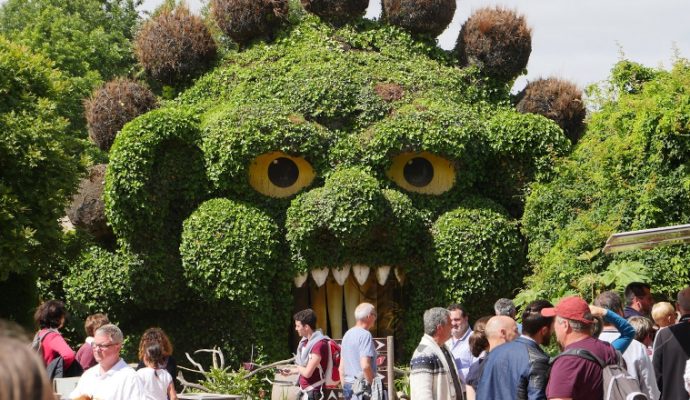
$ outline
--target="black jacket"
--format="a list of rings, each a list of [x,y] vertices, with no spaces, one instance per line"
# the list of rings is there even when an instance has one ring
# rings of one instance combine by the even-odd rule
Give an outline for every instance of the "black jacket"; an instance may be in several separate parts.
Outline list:
[[[675,400],[688,398],[688,395],[684,388],[684,383],[683,376],[686,362],[690,356],[690,314],[683,316],[678,324],[660,330],[657,334],[654,344],[653,363],[658,387],[661,392],[661,400]]]

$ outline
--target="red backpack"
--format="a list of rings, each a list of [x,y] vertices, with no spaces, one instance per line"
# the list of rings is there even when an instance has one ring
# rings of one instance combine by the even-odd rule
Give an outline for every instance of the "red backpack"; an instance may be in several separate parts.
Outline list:
[[[325,340],[327,341],[329,358],[324,376],[324,371],[321,370],[321,365],[319,364],[320,375],[324,381],[324,386],[328,388],[337,387],[340,381],[339,370],[341,355],[341,347],[334,340],[327,337]]]

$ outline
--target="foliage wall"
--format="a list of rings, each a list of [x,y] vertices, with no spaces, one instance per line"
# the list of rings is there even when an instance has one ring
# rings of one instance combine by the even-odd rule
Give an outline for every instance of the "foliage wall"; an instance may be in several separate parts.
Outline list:
[[[559,163],[553,181],[534,184],[527,202],[522,228],[530,243],[528,256],[535,272],[526,280],[527,288],[520,294],[524,302],[534,298],[557,298],[571,292],[580,293],[590,298],[600,290],[616,287],[620,289],[631,280],[647,281],[658,295],[671,298],[690,281],[689,269],[690,253],[687,245],[616,254],[608,256],[600,252],[610,234],[621,231],[636,230],[688,223],[690,216],[690,68],[687,60],[678,60],[670,71],[649,68],[624,60],[614,67],[608,84],[592,89],[591,96],[597,109],[592,115],[586,133],[570,157]]]

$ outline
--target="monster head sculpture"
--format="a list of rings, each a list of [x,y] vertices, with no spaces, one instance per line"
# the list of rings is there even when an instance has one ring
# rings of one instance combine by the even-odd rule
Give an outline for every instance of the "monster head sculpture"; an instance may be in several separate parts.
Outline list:
[[[426,34],[432,28],[420,9],[415,19],[396,17],[396,10],[414,7],[411,1],[384,2],[386,23],[363,20],[356,0],[348,9],[334,1],[304,1],[306,10],[320,10],[319,16],[305,12],[298,3],[270,2],[215,1],[230,31],[242,38],[242,50],[228,50],[215,67],[172,101],[129,122],[118,135],[111,150],[105,189],[106,215],[121,245],[115,254],[91,251],[67,286],[73,301],[108,307],[135,330],[154,321],[164,326],[176,339],[197,347],[219,344],[236,356],[248,357],[251,342],[272,358],[288,353],[292,311],[310,306],[318,313],[318,326],[337,339],[354,323],[353,307],[364,300],[374,303],[379,311],[375,335],[393,334],[409,346],[419,339],[422,310],[454,301],[465,303],[472,312],[486,311],[495,298],[512,295],[526,272],[525,245],[518,226],[527,184],[550,174],[554,160],[567,152],[571,145],[559,125],[540,115],[516,111],[507,92],[515,76],[505,77],[505,64],[495,76],[487,63],[470,61],[491,58],[491,48],[510,61],[510,44],[492,41],[492,29],[518,29],[529,32],[522,19],[505,10],[482,10],[495,16],[464,31],[456,52],[442,52]],[[427,9],[452,14],[455,2],[439,1]],[[251,18],[263,21],[260,30],[243,27]],[[248,41],[245,32],[256,32],[256,41]],[[520,53],[530,44],[518,43]],[[401,20],[405,29],[391,25]]]

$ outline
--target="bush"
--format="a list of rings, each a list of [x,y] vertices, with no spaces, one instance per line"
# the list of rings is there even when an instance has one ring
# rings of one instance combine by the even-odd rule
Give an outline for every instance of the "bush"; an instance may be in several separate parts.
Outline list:
[[[383,14],[382,19],[394,25],[399,26],[416,34],[423,34],[435,37],[441,34],[450,23],[455,12],[456,6],[455,0],[383,0]]]
[[[135,53],[139,62],[153,79],[168,85],[181,85],[189,82],[207,70],[215,60],[217,48],[209,30],[200,18],[190,13],[189,9],[181,4],[174,9],[164,8],[161,12],[145,22],[137,33],[135,40]]]
[[[649,282],[656,292],[669,295],[688,282],[687,268],[678,268],[688,262],[687,251],[676,247],[659,248],[650,252],[639,251],[605,256],[600,251],[609,235],[616,232],[651,228],[686,223],[690,217],[690,188],[687,167],[690,144],[690,124],[687,117],[690,103],[690,68],[687,61],[679,60],[671,71],[656,71],[637,90],[618,92],[602,104],[601,110],[592,114],[586,132],[570,157],[560,164],[552,180],[534,185],[527,202],[522,228],[530,241],[529,258],[536,271],[527,278],[526,299],[538,295],[553,299],[574,291],[589,298],[598,291],[615,286],[619,281],[605,285],[582,285],[583,278],[601,276],[616,262],[637,263],[649,271]],[[608,84],[617,87],[628,87],[615,73]],[[636,74],[630,74],[633,86],[638,85]],[[619,71],[619,64],[613,71]]]
[[[576,144],[583,132],[586,109],[582,97],[582,92],[572,83],[554,78],[540,79],[529,83],[517,97],[517,110],[523,113],[532,113],[542,115],[554,121],[561,127],[572,144]]]
[[[157,100],[155,96],[149,89],[138,83],[124,78],[119,78],[106,84],[93,92],[90,98],[84,101],[85,114],[91,140],[102,150],[108,152],[117,134],[125,124],[136,117],[157,107]]]
[[[332,22],[339,23],[356,18],[363,17],[369,4],[369,0],[301,0],[301,3],[305,10],[317,15],[323,19]]]
[[[79,162],[67,152],[75,142],[67,133],[68,122],[57,113],[58,99],[65,96],[70,87],[65,81],[63,76],[51,67],[51,63],[42,56],[33,55],[27,48],[13,44],[0,36],[0,90],[3,94],[0,99],[0,237],[0,280],[5,280],[9,273],[33,273],[38,263],[51,259],[51,254],[58,246],[61,233],[58,219],[63,216],[63,209],[75,188],[78,180]]]
[[[507,82],[516,77],[524,71],[527,65],[531,51],[531,31],[524,18],[511,11],[497,7],[495,8],[482,8],[473,13],[461,28],[455,49],[458,55],[460,63],[465,66],[475,65],[486,75],[502,82]]]
[[[288,0],[213,0],[210,6],[212,15],[216,23],[223,32],[235,42],[242,44],[261,36],[270,35],[281,26],[288,14]]]

